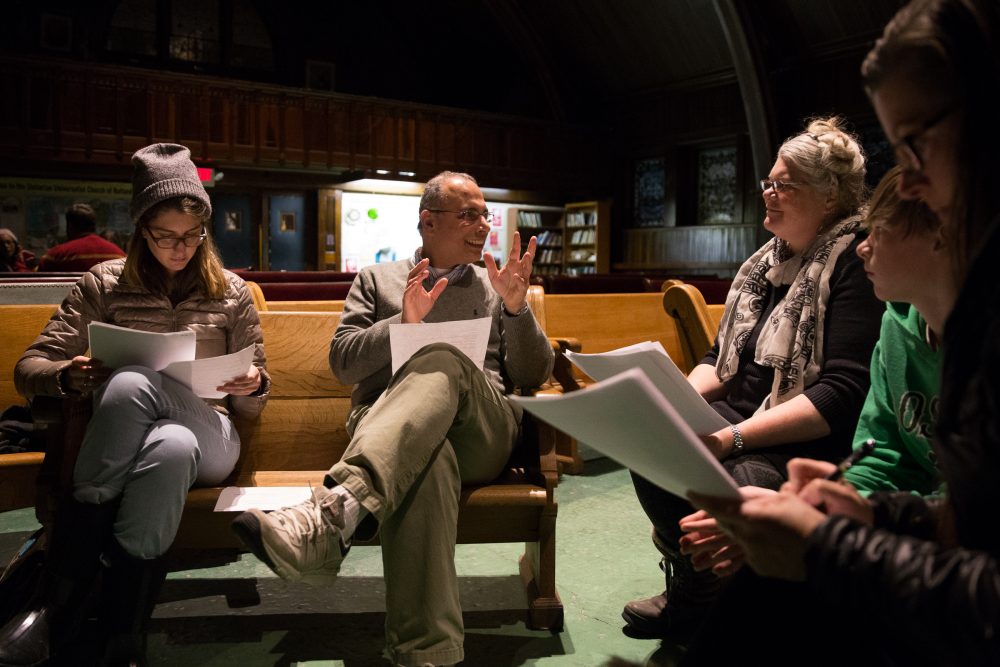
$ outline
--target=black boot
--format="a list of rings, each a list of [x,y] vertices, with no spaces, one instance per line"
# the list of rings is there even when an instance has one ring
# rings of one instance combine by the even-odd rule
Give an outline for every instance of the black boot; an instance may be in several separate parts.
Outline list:
[[[146,633],[148,622],[166,574],[165,561],[163,557],[148,560],[135,557],[126,552],[113,538],[104,558],[106,567],[103,578],[101,612],[102,625],[109,633],[105,651],[101,664],[110,667],[140,667],[146,664]]]
[[[663,593],[653,597],[629,602],[623,609],[622,616],[627,624],[625,631],[627,635],[638,638],[661,639],[668,638],[684,643],[692,637],[708,613],[721,588],[721,581],[712,571],[696,572],[687,558],[678,554],[674,557],[664,557],[659,565],[665,574],[666,588]]]
[[[28,603],[0,629],[0,667],[20,667],[44,663],[62,646],[75,637],[85,614],[87,601],[93,589],[99,567],[102,548],[110,536],[118,507],[117,501],[98,505],[78,502],[70,499],[61,504],[53,525],[40,583]]]

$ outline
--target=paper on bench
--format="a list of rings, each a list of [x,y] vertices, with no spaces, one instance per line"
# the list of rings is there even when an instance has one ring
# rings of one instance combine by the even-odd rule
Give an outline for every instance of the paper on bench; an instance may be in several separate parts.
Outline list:
[[[307,486],[283,487],[240,487],[230,486],[223,489],[214,508],[214,512],[243,511],[254,508],[265,510],[274,510],[295,505],[311,498],[311,488]]]
[[[645,372],[653,384],[678,412],[696,434],[706,435],[727,427],[729,423],[714,410],[694,388],[670,358],[661,343],[647,341],[607,352],[594,354],[583,354],[565,351],[566,358],[588,375],[598,381],[607,379],[631,368],[639,368]]]
[[[451,344],[461,351],[480,368],[483,368],[488,344],[492,318],[487,317],[475,319],[451,321],[435,323],[390,324],[391,371],[394,375],[402,365],[419,350],[429,344],[439,342]]]
[[[561,395],[532,398],[510,396],[509,400],[519,403],[527,410],[560,430],[617,461],[666,490],[683,497],[691,490],[708,495],[734,499],[740,498],[736,483],[644,373],[636,367],[582,390]]]
[[[172,378],[190,388],[195,395],[204,398],[215,399],[224,398],[227,394],[216,390],[217,387],[238,376],[246,374],[252,364],[255,345],[251,344],[240,351],[220,356],[186,361],[173,362],[161,371],[165,375]]]
[[[88,329],[90,338],[92,357],[101,360],[108,368],[118,368],[128,365],[137,365],[159,371],[188,387],[199,397],[216,399],[226,397],[225,393],[216,391],[216,387],[248,371],[253,359],[254,348],[252,344],[237,352],[216,357],[196,359],[196,337],[193,331],[162,333],[141,331],[99,322],[91,322]]]
[[[101,361],[109,368],[118,368],[128,365],[137,365],[159,371],[174,361],[183,361],[195,359],[196,339],[194,331],[186,331],[163,333],[141,331],[99,322],[90,322],[88,329],[92,357]]]

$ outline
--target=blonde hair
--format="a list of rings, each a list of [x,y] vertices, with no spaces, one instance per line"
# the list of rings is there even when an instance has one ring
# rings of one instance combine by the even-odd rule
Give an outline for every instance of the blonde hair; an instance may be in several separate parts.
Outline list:
[[[938,231],[941,227],[940,221],[924,202],[917,200],[900,198],[898,186],[903,172],[902,167],[896,166],[887,172],[877,185],[868,203],[865,225],[870,229],[874,221],[884,221],[889,225],[901,229],[904,237],[914,233],[929,233]]]
[[[833,220],[841,219],[858,212],[863,202],[865,191],[864,179],[866,171],[864,153],[856,138],[843,127],[843,120],[837,117],[810,120],[805,131],[786,140],[778,150],[778,156],[796,167],[808,184],[834,200]]]
[[[225,295],[227,283],[222,262],[210,232],[210,210],[204,203],[189,197],[178,197],[164,200],[146,210],[136,224],[135,231],[129,242],[124,270],[124,277],[128,283],[155,293],[181,299],[200,289],[208,299],[222,299]],[[168,210],[188,214],[199,220],[208,234],[186,267],[171,278],[149,248],[143,233],[157,217]]]

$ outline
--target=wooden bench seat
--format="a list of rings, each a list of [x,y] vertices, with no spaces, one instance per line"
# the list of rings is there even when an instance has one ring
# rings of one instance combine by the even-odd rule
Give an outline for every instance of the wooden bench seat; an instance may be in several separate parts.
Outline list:
[[[330,341],[340,318],[340,312],[264,312],[260,316],[269,370],[274,384],[266,409],[256,420],[235,420],[242,442],[240,459],[227,485],[276,486],[321,484],[325,471],[339,459],[349,442],[345,426],[351,405],[351,387],[341,385],[331,373],[327,359]],[[525,551],[518,564],[528,600],[528,624],[533,628],[561,629],[564,611],[555,586],[555,529],[557,509],[554,493],[558,478],[554,430],[527,422],[524,431],[529,434],[505,475],[494,483],[462,489],[458,533],[459,543],[525,542]],[[50,457],[39,454],[0,456],[10,475],[0,466],[1,500],[10,496],[14,506],[25,506],[24,498],[35,498],[36,513],[43,524],[50,523],[59,492],[70,487],[72,466],[90,412],[90,400],[40,397],[33,406],[37,425],[47,429]],[[228,527],[235,513],[213,511],[223,486],[190,490],[175,545],[176,549],[237,549],[240,545]],[[4,333],[5,368],[9,370],[51,316],[53,306],[10,306],[8,312],[17,323],[18,334]],[[38,476],[40,492],[36,498],[32,491]],[[3,389],[13,392],[12,380]]]

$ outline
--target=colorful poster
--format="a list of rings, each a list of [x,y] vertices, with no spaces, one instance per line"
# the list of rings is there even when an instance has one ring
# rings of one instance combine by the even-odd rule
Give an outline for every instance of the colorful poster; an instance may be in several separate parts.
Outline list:
[[[128,213],[128,206],[131,196],[131,183],[119,183],[21,178],[0,178],[0,227],[10,228],[17,235],[22,246],[40,256],[49,248],[66,240],[65,212],[73,203],[88,203],[94,208],[97,216],[97,231],[124,249],[133,230],[133,224]]]

